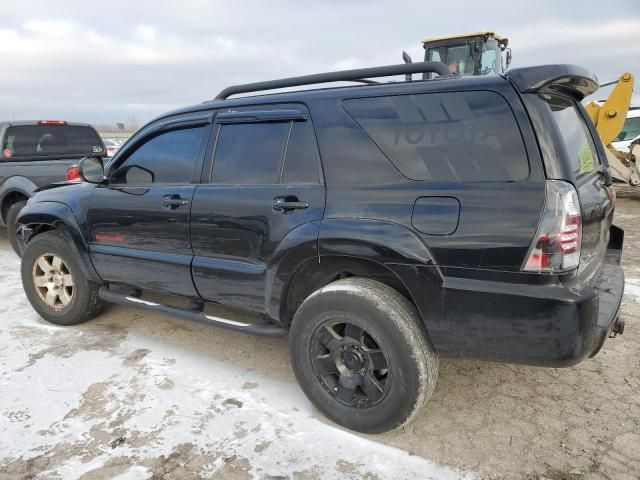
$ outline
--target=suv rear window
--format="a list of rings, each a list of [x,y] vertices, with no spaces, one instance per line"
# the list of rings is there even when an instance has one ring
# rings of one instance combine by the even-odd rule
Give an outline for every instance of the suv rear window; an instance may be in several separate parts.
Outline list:
[[[523,141],[514,116],[505,99],[497,93],[475,91],[471,92],[439,93],[368,98],[345,100],[344,107],[402,174],[411,179],[448,182],[496,181],[515,181],[527,179],[529,172],[529,165]]]
[[[2,154],[5,159],[15,159],[39,157],[66,156],[80,156],[102,154],[104,150],[102,141],[93,128],[87,126],[65,125],[20,125],[9,127],[6,132],[2,148]]]

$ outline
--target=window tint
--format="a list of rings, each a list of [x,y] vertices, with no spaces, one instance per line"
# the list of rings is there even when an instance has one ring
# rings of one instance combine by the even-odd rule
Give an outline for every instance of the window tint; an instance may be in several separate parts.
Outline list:
[[[117,169],[113,176],[113,182],[123,184],[174,183],[186,184],[191,182],[195,165],[205,129],[204,125],[203,127],[181,129],[167,132],[153,137],[135,150]]]
[[[231,184],[275,184],[279,183],[285,144],[289,133],[290,123],[286,122],[260,123],[226,124],[220,126],[214,158],[212,183]]]
[[[293,122],[290,136],[286,151],[282,182],[286,184],[315,184],[319,183],[319,174],[318,167],[319,163],[318,150],[313,127],[309,121],[303,122]]]
[[[417,180],[453,182],[492,181],[516,181],[528,178],[529,166],[523,141],[512,112],[503,97],[493,92],[467,92],[463,93],[445,93],[384,97],[348,100],[344,102],[345,108],[393,163],[406,177]]]
[[[63,125],[21,125],[9,127],[6,132],[2,152],[3,157],[7,159],[18,159],[28,157],[61,156],[65,155],[76,156],[103,154],[104,150],[102,142],[98,135],[93,128],[85,126]]]

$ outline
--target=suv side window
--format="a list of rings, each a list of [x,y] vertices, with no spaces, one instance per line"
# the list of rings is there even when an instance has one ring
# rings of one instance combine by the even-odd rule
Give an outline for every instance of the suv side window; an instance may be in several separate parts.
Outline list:
[[[290,121],[286,122],[271,122],[224,124],[220,125],[214,156],[212,175],[212,184],[261,184],[265,185],[282,183],[291,184],[319,184],[318,162],[319,158],[313,127],[309,121]]]
[[[292,122],[291,131],[287,145],[282,178],[282,183],[287,184],[319,184],[319,155],[313,127],[309,121],[305,122]]]
[[[515,181],[527,179],[529,172],[529,165],[524,143],[513,113],[505,99],[497,93],[486,91],[439,93],[354,99],[344,101],[343,106],[401,173],[410,179],[442,182]]]
[[[250,123],[224,124],[220,126],[214,158],[213,173],[213,183],[224,184],[275,184],[279,183],[283,155],[289,131],[289,123],[281,122],[266,122],[262,123]]]
[[[152,137],[136,149],[118,167],[112,176],[111,183],[118,184],[144,185],[149,184],[186,184],[191,183],[194,169],[206,127],[201,127],[176,129]]]

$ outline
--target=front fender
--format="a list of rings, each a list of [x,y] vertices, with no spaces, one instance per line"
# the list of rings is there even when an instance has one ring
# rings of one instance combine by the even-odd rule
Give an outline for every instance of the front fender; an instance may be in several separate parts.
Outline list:
[[[29,241],[37,235],[40,231],[54,229],[62,233],[67,240],[71,248],[76,254],[87,278],[97,282],[102,281],[94,268],[90,258],[88,245],[82,234],[76,218],[70,207],[63,203],[53,201],[29,202],[17,216],[16,223],[21,233],[19,237],[20,247],[23,251]]]

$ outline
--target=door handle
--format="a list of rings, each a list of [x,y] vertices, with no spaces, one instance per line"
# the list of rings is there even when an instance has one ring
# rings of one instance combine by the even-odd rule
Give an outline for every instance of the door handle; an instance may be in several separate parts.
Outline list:
[[[190,203],[189,200],[181,198],[179,195],[164,195],[161,203],[161,207],[169,209],[174,210],[182,206],[188,205]]]
[[[300,201],[297,197],[293,196],[282,196],[273,198],[273,209],[277,211],[281,211],[285,212],[294,210],[299,209],[305,209],[309,207],[309,203],[306,201]]]

